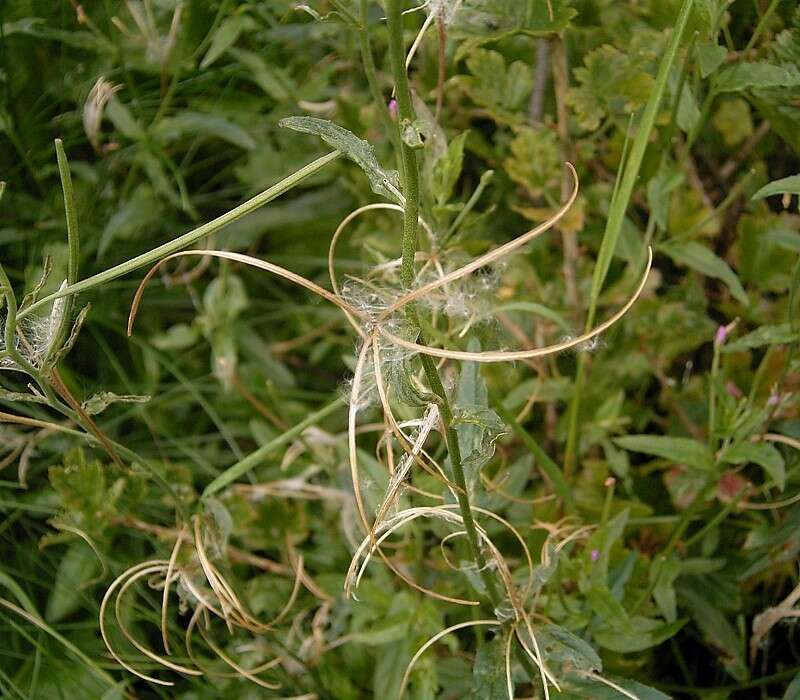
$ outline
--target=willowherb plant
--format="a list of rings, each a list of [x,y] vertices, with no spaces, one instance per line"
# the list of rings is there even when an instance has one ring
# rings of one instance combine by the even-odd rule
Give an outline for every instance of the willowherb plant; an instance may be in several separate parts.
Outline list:
[[[486,287],[480,271],[492,268],[555,225],[567,212],[578,194],[576,171],[568,164],[574,179],[573,193],[551,219],[508,242],[447,272],[442,262],[445,252],[437,249],[435,231],[421,218],[421,225],[429,234],[431,249],[419,257],[425,262],[410,288],[390,284],[393,276],[406,264],[405,258],[380,265],[364,278],[351,277],[342,286],[335,272],[336,244],[350,222],[368,211],[382,208],[407,214],[408,194],[398,196],[405,206],[386,203],[365,206],[349,214],[333,234],[329,249],[330,291],[280,265],[239,253],[208,249],[174,252],[153,266],[137,288],[129,317],[128,332],[132,331],[145,288],[166,262],[186,256],[213,257],[249,265],[301,286],[338,307],[344,313],[358,340],[355,367],[349,389],[348,434],[349,464],[358,521],[365,535],[355,551],[345,583],[345,592],[353,597],[369,561],[376,554],[400,577],[419,592],[456,604],[475,606],[482,602],[443,595],[412,580],[380,547],[399,529],[418,519],[434,519],[455,529],[442,543],[443,548],[456,537],[474,538],[475,572],[483,581],[499,620],[477,623],[510,626],[509,641],[514,635],[526,661],[538,668],[546,698],[550,687],[559,688],[559,682],[540,647],[534,623],[535,610],[528,607],[533,586],[534,568],[525,540],[510,523],[488,510],[470,505],[463,475],[447,469],[424,448],[434,430],[444,436],[452,462],[460,465],[461,457],[452,454],[455,417],[443,395],[425,389],[422,378],[406,373],[404,389],[397,390],[385,377],[398,375],[397,367],[415,356],[485,363],[507,362],[548,356],[589,343],[626,314],[644,288],[652,258],[650,254],[644,275],[628,302],[606,321],[574,338],[536,349],[471,351],[432,346],[422,340],[417,313],[422,301],[448,295],[449,290],[471,279]],[[358,415],[376,396],[383,414],[385,463],[390,481],[372,517],[364,499],[357,447]],[[528,582],[520,589],[507,562],[484,528],[474,522],[475,514],[495,520],[510,530],[522,547],[527,564]],[[455,503],[397,509],[398,498],[411,484],[413,471],[418,466],[444,484]],[[344,152],[367,171],[383,172],[373,159],[362,155],[369,152],[357,138],[312,119],[303,123],[303,131],[314,131],[330,142],[333,133],[339,146],[357,150]],[[410,388],[424,412],[417,420],[399,421],[392,406],[392,392],[399,395]],[[508,687],[512,689],[510,656],[507,661]],[[400,449],[400,459],[396,462],[395,447]],[[223,585],[211,589],[224,591]],[[406,673],[407,678],[417,656]]]

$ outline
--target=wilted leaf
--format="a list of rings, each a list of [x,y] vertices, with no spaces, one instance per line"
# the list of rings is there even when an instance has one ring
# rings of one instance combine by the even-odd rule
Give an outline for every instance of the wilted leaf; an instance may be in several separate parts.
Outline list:
[[[300,132],[312,134],[321,138],[332,147],[340,151],[362,168],[368,177],[374,192],[400,202],[399,191],[399,178],[396,171],[384,170],[377,160],[372,145],[356,136],[351,132],[329,121],[311,117],[297,116],[283,119],[279,122],[280,126]]]
[[[118,395],[112,392],[104,391],[93,395],[86,400],[82,406],[83,410],[89,415],[95,415],[103,411],[109,406],[114,403],[144,403],[150,400],[151,396],[141,395]]]
[[[470,700],[507,700],[508,696],[506,685],[504,650],[505,641],[501,635],[497,635],[490,641],[486,642],[479,647],[473,668],[473,676]]]

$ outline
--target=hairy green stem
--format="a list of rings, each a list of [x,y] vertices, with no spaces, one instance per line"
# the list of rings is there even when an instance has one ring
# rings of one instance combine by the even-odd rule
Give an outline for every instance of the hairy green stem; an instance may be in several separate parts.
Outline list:
[[[401,144],[398,132],[391,118],[378,80],[368,25],[368,0],[360,0],[359,35],[359,43],[361,56],[365,74],[372,99],[377,106],[381,121],[398,155],[398,159],[402,167]],[[401,174],[404,168],[400,167]]]
[[[398,107],[400,144],[404,173],[404,195],[406,199],[404,210],[404,227],[402,243],[402,255],[401,278],[404,287],[411,288],[414,278],[414,262],[417,245],[417,235],[419,211],[419,171],[415,152],[403,138],[402,129],[413,128],[414,112],[405,64],[405,49],[402,26],[402,4],[400,0],[387,0],[387,24],[389,31],[389,40],[390,58],[394,77],[396,96]]]
[[[421,355],[421,362],[432,391],[439,399],[439,409],[444,428],[445,439],[455,483],[458,487],[457,498],[471,553],[492,604],[496,607],[501,601],[496,582],[486,565],[486,561],[480,546],[469,497],[456,430],[452,427],[453,413],[434,359],[426,355]],[[404,168],[404,193],[405,197],[401,276],[403,286],[410,289],[414,280],[414,261],[417,245],[417,232],[419,212],[419,174],[415,151],[401,139]],[[414,114],[405,63],[405,48],[403,39],[401,5],[400,0],[387,0],[387,24],[389,32],[390,55],[399,110],[400,129],[413,124]],[[412,320],[419,326],[416,311],[412,309],[410,313]]]

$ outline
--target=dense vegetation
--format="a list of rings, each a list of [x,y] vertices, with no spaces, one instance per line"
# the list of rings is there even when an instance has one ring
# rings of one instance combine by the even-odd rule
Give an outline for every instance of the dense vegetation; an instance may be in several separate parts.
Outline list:
[[[432,0],[420,5],[393,0],[86,0],[8,0],[0,5],[0,327],[0,695],[5,698],[300,698],[326,700],[417,698],[763,699],[800,698],[798,551],[800,547],[800,437],[797,293],[800,288],[800,10],[792,0]]]

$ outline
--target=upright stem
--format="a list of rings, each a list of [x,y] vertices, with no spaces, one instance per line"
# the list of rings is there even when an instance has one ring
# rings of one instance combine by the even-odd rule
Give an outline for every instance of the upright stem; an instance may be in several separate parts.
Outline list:
[[[400,141],[398,132],[392,121],[379,83],[369,34],[368,19],[368,0],[360,0],[359,24],[359,46],[364,70],[371,96],[378,109],[381,121],[400,158]]]
[[[599,299],[622,228],[627,208],[634,190],[662,98],[665,91],[670,70],[675,60],[681,40],[695,0],[683,0],[672,34],[660,63],[653,90],[644,109],[631,147],[631,151],[612,199],[609,214],[593,276],[585,329],[590,329],[594,323]],[[564,461],[565,475],[571,476],[575,469],[577,460],[580,406],[582,391],[587,372],[587,355],[580,356],[573,394],[568,417],[569,429]]]
[[[404,170],[404,193],[405,197],[401,276],[403,287],[410,288],[413,284],[419,210],[419,174],[415,151],[402,139],[402,128],[411,126],[415,118],[405,65],[405,48],[403,39],[401,5],[400,0],[387,0],[387,24],[389,32],[389,46],[399,112],[399,123]],[[440,413],[444,427],[445,440],[452,468],[454,481],[457,486],[457,498],[471,553],[492,604],[496,607],[501,601],[496,582],[486,567],[486,560],[480,548],[477,531],[471,508],[461,457],[457,433],[453,426],[453,413],[433,357],[421,355],[422,366],[432,390],[439,399]],[[419,325],[416,310],[412,309],[409,313],[412,321]]]
[[[554,90],[557,114],[557,128],[565,158],[569,161],[573,160],[573,150],[570,142],[567,103],[567,96],[569,88],[568,69],[566,51],[562,37],[556,36],[552,41],[552,61]],[[579,304],[579,297],[576,279],[576,273],[577,261],[579,256],[575,231],[565,230],[560,226],[564,255],[563,271],[565,280],[567,299],[573,309],[577,309]],[[562,178],[561,193],[562,200],[568,198],[573,185],[571,176],[566,171]]]
[[[401,278],[404,287],[410,288],[414,278],[414,261],[417,244],[417,234],[419,211],[419,173],[415,152],[403,138],[403,129],[412,127],[414,119],[414,112],[405,64],[405,49],[402,26],[402,4],[400,0],[387,0],[387,24],[389,31],[389,47],[399,113],[400,145],[404,167],[404,193],[406,200],[404,211],[404,229],[402,243],[402,255]]]

